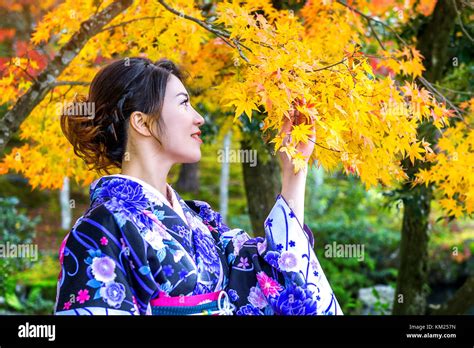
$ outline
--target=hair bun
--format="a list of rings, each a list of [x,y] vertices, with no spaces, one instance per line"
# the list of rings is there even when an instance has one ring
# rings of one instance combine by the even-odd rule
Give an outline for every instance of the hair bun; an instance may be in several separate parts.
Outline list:
[[[103,161],[104,156],[100,153],[103,149],[100,144],[100,139],[101,127],[94,122],[96,116],[95,103],[89,101],[87,97],[83,95],[76,95],[73,100],[63,106],[60,117],[60,124],[63,133],[71,144],[73,145],[74,153],[85,161],[88,166],[92,165],[91,169],[95,169],[98,163],[102,166],[107,166]]]

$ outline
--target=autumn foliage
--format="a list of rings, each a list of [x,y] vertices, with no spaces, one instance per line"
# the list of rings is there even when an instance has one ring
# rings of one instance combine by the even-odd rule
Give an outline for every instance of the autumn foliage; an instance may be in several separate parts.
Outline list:
[[[309,161],[329,170],[343,169],[344,173],[358,175],[367,188],[378,185],[391,186],[409,179],[402,164],[405,158],[434,163],[430,169],[419,173],[413,184],[436,184],[441,204],[448,214],[458,217],[474,212],[473,101],[464,105],[463,119],[416,81],[423,73],[423,58],[413,45],[405,45],[395,40],[379,44],[367,20],[351,8],[351,3],[328,0],[305,2],[298,11],[275,9],[270,1],[218,1],[210,8],[199,8],[199,2],[171,1],[136,1],[98,34],[92,38],[62,74],[57,85],[21,125],[20,137],[26,144],[5,155],[0,171],[17,171],[27,177],[33,187],[60,188],[65,175],[87,185],[96,177],[74,153],[60,129],[59,114],[62,106],[77,93],[87,93],[88,83],[101,66],[118,57],[146,56],[153,60],[166,57],[180,63],[190,74],[188,85],[193,94],[193,104],[200,103],[209,111],[235,115],[225,122],[239,124],[241,115],[251,118],[254,111],[265,114],[262,131],[277,151],[283,151],[293,158],[296,170],[304,166],[304,158],[296,149],[296,143],[309,141],[313,124],[316,131],[316,145]],[[43,68],[48,55],[52,55],[80,28],[81,22],[98,11],[97,2],[92,0],[66,0],[54,8],[39,21],[26,51],[2,63],[0,104],[12,105],[30,87],[35,75]],[[365,14],[403,23],[415,13],[431,14],[435,1],[392,1],[357,1],[357,9]],[[279,132],[293,106],[304,116],[304,122],[291,129],[292,143],[283,145],[284,134]],[[418,137],[417,132],[420,123],[431,121],[441,134],[439,143],[435,146]],[[107,6],[111,0],[100,2],[100,8]],[[45,54],[33,54],[40,46]]]

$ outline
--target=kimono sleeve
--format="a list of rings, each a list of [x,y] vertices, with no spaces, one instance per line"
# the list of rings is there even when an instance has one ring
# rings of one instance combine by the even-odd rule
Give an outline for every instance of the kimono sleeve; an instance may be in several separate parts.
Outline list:
[[[343,313],[321,267],[313,249],[314,245],[313,233],[307,225],[301,225],[296,216],[282,195],[278,195],[275,204],[264,223],[265,238],[257,237],[252,239],[243,229],[231,229],[222,222],[220,215],[209,208],[201,210],[201,216],[204,220],[208,219],[209,224],[219,232],[220,239],[224,248],[229,267],[228,283],[226,289],[238,315],[339,315]]]
[[[119,226],[113,214],[102,205],[91,213],[80,218],[64,240],[61,246],[59,254],[61,269],[58,279],[56,300],[54,314],[59,315],[133,315],[146,314],[149,310],[149,299],[158,288],[150,273],[149,257],[147,249],[139,233],[129,225]]]
[[[265,232],[267,244],[267,250],[264,258],[271,261],[273,267],[277,269],[285,278],[284,290],[274,298],[268,298],[274,310],[283,314],[291,313],[304,303],[311,305],[307,314],[324,315],[343,315],[342,311],[313,249],[314,245],[313,233],[305,223],[303,227],[282,195],[278,195],[276,202],[265,222]]]

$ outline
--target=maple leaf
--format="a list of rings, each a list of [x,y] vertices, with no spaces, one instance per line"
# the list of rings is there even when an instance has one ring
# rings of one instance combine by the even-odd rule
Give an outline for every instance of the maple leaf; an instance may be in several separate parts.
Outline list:
[[[274,143],[274,149],[275,151],[279,149],[281,146],[286,135],[284,134],[279,134],[281,135],[277,135],[274,139],[270,140],[270,143]]]
[[[292,138],[297,145],[300,142],[306,143],[308,142],[308,138],[313,135],[313,125],[300,124],[298,125],[294,125],[292,130],[291,133]]]
[[[307,166],[307,160],[305,156],[299,152],[297,152],[294,157],[292,163],[293,161],[294,168],[294,172],[295,174],[299,172],[300,170],[304,170]]]
[[[234,119],[240,117],[244,112],[251,121],[252,115],[252,110],[256,110],[258,109],[256,105],[253,101],[249,100],[246,100],[236,104],[236,107]]]
[[[451,198],[443,198],[445,199],[441,199],[440,202],[441,206],[448,212],[452,212],[457,210],[458,209],[456,200]]]
[[[423,158],[420,154],[426,152],[424,149],[419,147],[419,142],[416,143],[412,144],[409,148],[408,152],[407,153],[409,157],[412,164],[414,164],[415,158],[421,160],[423,160]]]
[[[290,145],[285,146],[281,147],[279,151],[281,152],[285,152],[291,159],[297,152],[297,151],[295,147]]]
[[[422,72],[426,70],[425,69],[420,61],[416,59],[412,59],[414,60],[401,62],[401,68],[403,72],[407,75],[411,75],[414,78],[421,76]]]
[[[424,148],[426,153],[434,153],[431,147],[430,148],[430,143],[425,141],[424,136],[421,141],[421,143],[423,147]]]
[[[415,175],[419,180],[420,183],[424,183],[427,188],[429,186],[431,173],[429,170],[425,169],[419,169],[418,173]]]
[[[41,43],[42,41],[46,42],[49,40],[50,34],[46,29],[47,28],[38,28],[32,35],[31,40],[33,44],[37,45]]]

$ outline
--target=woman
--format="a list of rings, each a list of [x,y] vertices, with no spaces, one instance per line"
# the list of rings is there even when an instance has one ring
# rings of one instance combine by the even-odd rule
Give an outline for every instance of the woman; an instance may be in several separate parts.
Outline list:
[[[94,169],[107,171],[111,167],[121,168],[121,174],[104,176],[92,183],[90,190],[91,207],[77,221],[62,243],[59,255],[61,270],[58,281],[55,314],[104,314],[164,315],[175,314],[299,315],[343,314],[313,251],[313,234],[303,222],[306,170],[294,175],[292,162],[282,155],[283,186],[264,225],[266,238],[251,238],[241,229],[231,229],[222,222],[221,216],[206,203],[198,200],[184,201],[165,180],[173,164],[198,162],[201,156],[200,126],[204,124],[204,118],[194,110],[182,81],[183,75],[174,63],[164,59],[154,63],[144,58],[132,58],[114,62],[101,70],[92,82],[88,99],[75,103],[87,102],[95,107],[95,115],[61,115],[61,125],[64,133],[73,146],[75,153]],[[301,150],[308,155],[313,150],[312,145],[301,144]]]

